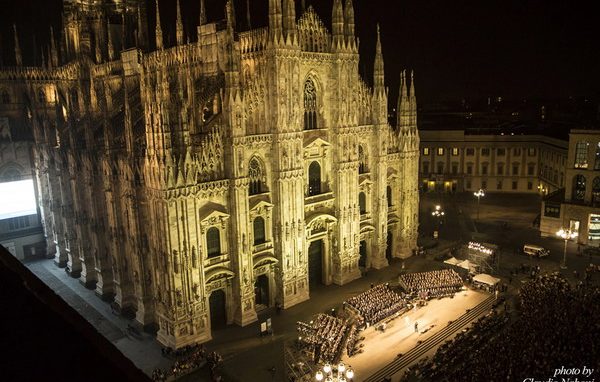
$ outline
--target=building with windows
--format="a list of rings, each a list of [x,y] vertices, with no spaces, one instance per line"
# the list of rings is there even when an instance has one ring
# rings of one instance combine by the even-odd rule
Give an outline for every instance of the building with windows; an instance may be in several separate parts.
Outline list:
[[[232,1],[227,2],[225,21],[207,22],[203,0],[197,34],[185,36],[179,3],[163,2],[157,9],[153,40],[146,21],[146,0],[110,1],[64,0],[63,32],[57,42],[52,35],[50,54],[43,66],[24,67],[15,26],[15,66],[0,69],[0,94],[7,95],[33,139],[33,166],[38,187],[47,250],[66,271],[141,323],[158,327],[158,341],[173,348],[210,340],[213,326],[235,323],[243,326],[257,320],[257,309],[279,302],[286,308],[307,300],[318,284],[345,284],[361,276],[360,268],[383,268],[392,257],[410,257],[417,240],[419,136],[417,130],[416,100],[412,75],[402,74],[396,129],[387,124],[388,100],[378,30],[372,89],[358,75],[359,58],[352,1],[333,0],[331,33],[311,7],[296,16],[295,0],[269,0],[268,27],[250,28],[250,15],[244,28],[236,21]],[[161,7],[176,6],[175,37],[164,37]]]
[[[32,168],[31,159],[32,145],[30,140],[25,140],[17,134],[13,135],[10,128],[12,120],[10,109],[10,99],[8,103],[0,104],[0,244],[4,247],[14,256],[21,260],[27,260],[45,255],[45,241],[38,208],[36,202],[36,190]]]
[[[501,134],[470,134],[468,130],[420,130],[421,150],[419,176],[421,190],[425,192],[438,191],[448,192],[486,190],[492,192],[514,192],[537,193],[545,195],[563,187],[565,180],[565,167],[567,155],[567,141],[538,134],[523,135]]]
[[[596,246],[600,245],[600,130],[571,130],[569,135],[568,154],[565,169],[565,188],[548,196],[542,203],[540,229],[542,236],[555,236],[560,229],[569,229],[578,233],[577,243]]]

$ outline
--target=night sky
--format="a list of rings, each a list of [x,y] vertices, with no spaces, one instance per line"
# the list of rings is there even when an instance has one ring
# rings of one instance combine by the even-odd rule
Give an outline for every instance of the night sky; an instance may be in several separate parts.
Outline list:
[[[592,1],[506,0],[439,1],[423,0],[354,0],[357,33],[360,39],[361,60],[361,73],[366,73],[367,81],[371,83],[376,23],[380,22],[387,84],[390,88],[390,98],[396,100],[399,72],[403,68],[414,68],[417,82],[417,91],[420,103],[498,96],[510,99],[538,97],[549,98],[566,98],[570,96],[584,96],[596,98],[600,95],[600,25]],[[50,23],[59,29],[62,0],[0,0],[1,38],[3,61],[9,64],[13,61],[12,23],[16,22],[20,32],[21,45],[27,63],[32,61],[33,31],[38,45],[48,44],[48,30]],[[181,0],[187,30],[192,30],[198,22],[199,0]],[[175,0],[160,0],[163,30],[170,26],[174,36]],[[268,0],[251,0],[253,26],[266,25]],[[306,0],[307,5],[312,4],[330,28],[332,0]],[[223,17],[225,0],[206,0],[209,22]],[[245,0],[236,0],[238,26],[245,27]],[[149,8],[151,37],[154,29],[154,1],[150,1]]]

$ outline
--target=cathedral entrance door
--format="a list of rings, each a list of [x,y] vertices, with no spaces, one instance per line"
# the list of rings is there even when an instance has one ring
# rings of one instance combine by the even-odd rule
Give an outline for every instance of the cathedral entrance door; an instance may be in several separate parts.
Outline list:
[[[393,243],[393,234],[388,229],[387,236],[386,256],[388,262],[391,261],[392,257]]]
[[[323,283],[323,240],[319,239],[311,242],[308,251],[308,260],[309,286],[311,290],[317,286]]]
[[[227,322],[226,309],[226,299],[224,290],[220,289],[212,292],[209,298],[210,315],[211,323],[211,328],[216,329],[225,327]]]
[[[360,243],[360,249],[359,266],[362,267],[366,267],[367,253],[367,242],[364,240],[363,239]]]
[[[269,306],[269,280],[267,276],[263,274],[263,275],[258,276],[254,285],[255,297],[255,304],[257,307],[260,305],[267,307]]]

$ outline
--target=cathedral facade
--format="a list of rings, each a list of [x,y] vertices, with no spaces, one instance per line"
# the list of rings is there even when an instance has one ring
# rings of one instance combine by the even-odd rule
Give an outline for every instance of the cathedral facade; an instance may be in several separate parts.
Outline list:
[[[224,324],[246,325],[257,320],[257,309],[278,304],[286,308],[310,299],[311,292],[320,285],[344,284],[361,277],[361,269],[387,267],[389,259],[410,257],[417,240],[419,139],[416,118],[416,101],[412,76],[402,72],[396,129],[388,124],[388,101],[378,29],[372,88],[361,79],[352,0],[334,0],[330,31],[312,8],[296,5],[294,0],[269,0],[268,27],[238,29],[232,1],[227,2],[224,21],[207,22],[203,1],[196,36],[186,36],[178,2],[174,41],[168,45],[157,6],[154,33],[149,33],[146,1],[65,0],[61,38],[53,40],[43,67],[23,67],[15,28],[16,66],[0,70],[0,90],[20,106],[20,118],[29,122],[35,146],[32,153],[48,254],[71,275],[141,323],[157,327],[159,342],[175,348],[211,339],[211,328]]]

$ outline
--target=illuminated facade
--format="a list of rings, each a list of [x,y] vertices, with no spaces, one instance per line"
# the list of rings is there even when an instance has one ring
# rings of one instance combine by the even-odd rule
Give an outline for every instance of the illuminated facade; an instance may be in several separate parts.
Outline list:
[[[549,195],[542,202],[540,231],[542,236],[556,237],[556,232],[562,229],[568,229],[578,233],[576,241],[581,244],[600,246],[600,130],[592,130],[576,129],[569,133],[568,153],[565,172],[566,176],[564,189]]]
[[[453,192],[472,191],[482,189],[492,192],[515,193],[535,193],[545,195],[565,186],[565,167],[567,156],[567,141],[538,134],[501,135],[497,134],[470,134],[464,130],[420,130],[421,151],[419,175],[422,189],[426,192],[437,191]]]
[[[0,71],[1,85],[8,88],[17,80],[25,84],[28,96],[22,100],[24,119],[30,117],[35,144],[34,159],[48,251],[55,254],[55,262],[102,296],[113,298],[123,313],[133,314],[142,325],[157,325],[159,341],[174,348],[211,339],[211,326],[228,323],[243,325],[257,321],[257,309],[280,302],[285,309],[310,298],[310,290],[318,284],[345,284],[361,276],[360,268],[383,268],[392,257],[409,257],[417,240],[419,139],[417,130],[414,82],[403,73],[398,110],[398,127],[392,130],[387,121],[388,104],[379,34],[377,41],[373,88],[369,88],[358,74],[359,55],[355,34],[352,0],[334,0],[331,34],[310,6],[297,19],[294,0],[269,0],[269,27],[237,32],[232,2],[227,2],[225,22],[207,23],[202,1],[199,27],[192,43],[184,33],[181,12],[177,3],[176,44],[166,47],[158,9],[154,44],[149,43],[145,1],[113,2],[65,1],[64,29],[59,50],[54,42],[45,68],[24,68],[17,50],[17,66]]]

